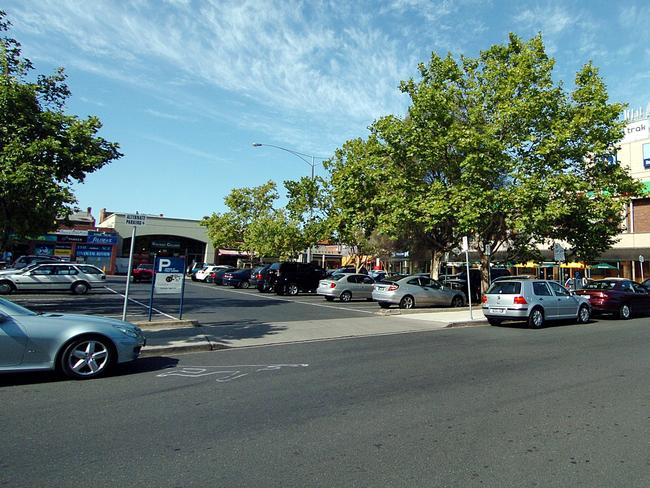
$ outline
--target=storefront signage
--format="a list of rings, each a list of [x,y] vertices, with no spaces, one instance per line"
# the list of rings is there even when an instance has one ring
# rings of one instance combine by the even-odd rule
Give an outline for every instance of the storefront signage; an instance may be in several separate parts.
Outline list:
[[[118,243],[118,236],[114,234],[107,234],[101,233],[89,232],[88,235],[87,242],[90,244],[103,244],[112,245]]]
[[[624,137],[622,141],[623,144],[645,139],[650,138],[650,121],[646,120],[642,120],[628,124],[624,129]]]
[[[90,245],[78,245],[76,248],[76,256],[93,257],[111,257],[112,253],[112,246]]]
[[[176,241],[160,240],[152,240],[152,246],[154,247],[161,248],[180,249],[181,245],[180,242]]]
[[[125,219],[125,221],[126,225],[133,226],[144,226],[146,223],[146,217],[145,215],[135,214],[126,214]]]

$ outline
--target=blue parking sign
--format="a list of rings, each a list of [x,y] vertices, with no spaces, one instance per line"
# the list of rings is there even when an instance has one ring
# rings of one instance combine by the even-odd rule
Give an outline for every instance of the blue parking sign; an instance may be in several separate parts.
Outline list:
[[[154,269],[156,273],[164,273],[179,274],[183,274],[185,270],[185,259],[176,257],[156,257]]]

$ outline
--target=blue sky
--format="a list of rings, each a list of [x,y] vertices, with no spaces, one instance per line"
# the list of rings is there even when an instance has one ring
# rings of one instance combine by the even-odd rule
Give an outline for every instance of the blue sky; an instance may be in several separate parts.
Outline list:
[[[408,101],[398,90],[399,81],[415,76],[418,62],[426,62],[432,52],[473,55],[495,43],[506,43],[509,31],[527,39],[542,31],[549,54],[557,59],[555,75],[570,87],[578,67],[591,59],[601,69],[612,99],[645,108],[650,98],[650,1],[598,1],[400,0],[377,2],[214,0],[5,0],[2,7],[13,25],[10,35],[18,39],[39,73],[50,73],[57,65],[65,67],[72,94],[67,109],[70,114],[99,116],[104,125],[100,135],[119,144],[125,156],[86,178],[85,184],[74,186],[80,208],[91,207],[96,218],[101,207],[116,211],[162,214],[170,217],[197,218],[224,210],[223,197],[234,187],[259,185],[272,178],[281,187],[283,180],[309,175],[310,166],[293,155],[268,147],[253,148],[252,142],[273,144],[326,159],[349,138],[366,136],[371,121],[389,113],[404,115]]]

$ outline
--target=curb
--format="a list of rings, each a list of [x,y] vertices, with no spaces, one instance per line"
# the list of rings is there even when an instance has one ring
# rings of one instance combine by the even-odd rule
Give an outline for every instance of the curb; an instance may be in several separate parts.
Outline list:
[[[150,322],[148,321],[135,321],[130,323],[132,323],[140,328],[145,330],[150,329],[157,329],[166,328],[170,329],[185,328],[199,327],[200,326],[197,320],[155,320]]]
[[[471,327],[475,327],[488,325],[488,324],[487,320],[475,320],[473,321],[451,322],[444,328],[450,328]]]
[[[231,347],[221,343],[212,342],[205,336],[205,342],[188,344],[181,344],[165,346],[146,346],[143,348],[139,357],[151,357],[162,356],[170,354],[179,354],[197,352],[207,352],[225,349],[230,349]]]
[[[386,316],[395,315],[408,315],[412,314],[433,313],[441,313],[453,311],[458,311],[464,309],[468,310],[468,307],[448,307],[440,308],[422,307],[424,308],[410,309],[402,309],[396,308],[384,309],[380,309],[376,312],[373,313],[376,315]]]

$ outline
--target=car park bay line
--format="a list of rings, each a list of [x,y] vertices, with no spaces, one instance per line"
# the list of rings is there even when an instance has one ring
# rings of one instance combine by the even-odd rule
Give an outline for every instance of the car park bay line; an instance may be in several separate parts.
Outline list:
[[[343,308],[332,305],[320,304],[289,299],[260,294],[262,299],[274,300],[292,303],[296,303],[319,307],[328,308],[345,311],[352,311],[374,315],[376,313],[371,311],[353,308]],[[233,293],[242,294],[248,296],[253,296],[253,294],[242,291],[228,289],[220,287],[218,288],[213,285],[209,286],[186,282],[186,286],[189,284],[211,289],[215,291],[223,291]]]
[[[151,307],[152,310],[164,316],[174,320],[178,320],[177,318],[165,313],[160,310],[153,307]],[[147,305],[137,300],[130,298],[128,300],[137,304],[147,309],[149,309],[149,305]],[[122,297],[125,297],[125,295],[117,291],[112,289],[107,286],[105,286],[105,288],[113,293],[118,295]]]

